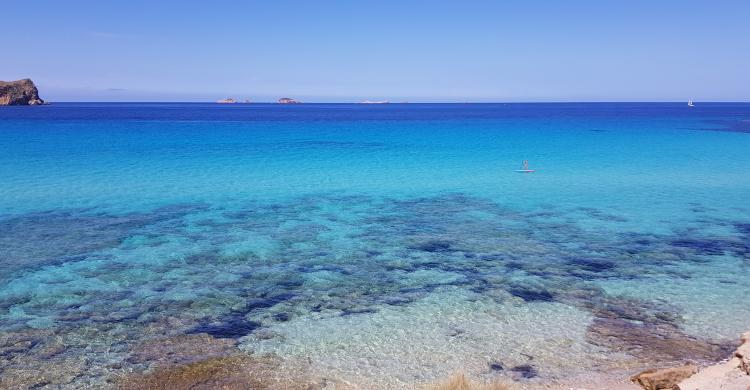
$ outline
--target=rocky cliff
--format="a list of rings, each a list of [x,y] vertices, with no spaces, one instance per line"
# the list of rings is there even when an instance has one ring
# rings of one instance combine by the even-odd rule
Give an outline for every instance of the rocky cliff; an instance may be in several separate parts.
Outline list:
[[[21,80],[8,82],[0,81],[0,106],[7,105],[37,105],[44,104],[44,101],[39,97],[37,88],[30,79],[23,79]]]

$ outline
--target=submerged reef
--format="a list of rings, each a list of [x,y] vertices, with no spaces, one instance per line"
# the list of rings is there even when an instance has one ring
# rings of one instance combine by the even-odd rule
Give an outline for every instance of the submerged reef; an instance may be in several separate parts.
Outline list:
[[[127,360],[134,364],[146,364],[152,368],[148,371],[120,375],[115,381],[119,390],[131,390],[228,389],[299,390],[322,389],[327,385],[335,383],[332,379],[321,378],[313,379],[307,364],[303,361],[292,367],[283,364],[279,358],[271,355],[259,356],[250,356],[236,348],[236,341],[224,338],[215,338],[205,334],[198,334],[161,338],[144,341],[133,350]],[[345,388],[339,385],[335,388]]]
[[[391,198],[335,194],[302,197],[276,202],[251,202],[228,209],[204,204],[181,204],[137,213],[113,214],[94,209],[41,212],[0,217],[0,251],[5,254],[0,301],[0,386],[120,386],[124,388],[157,388],[169,382],[193,386],[257,387],[268,371],[286,372],[294,360],[296,373],[311,364],[306,356],[272,356],[255,352],[262,343],[284,345],[283,326],[299,321],[312,328],[329,319],[354,320],[372,318],[383,312],[398,313],[444,291],[460,291],[466,305],[476,301],[495,318],[492,305],[533,311],[568,306],[581,322],[580,342],[602,351],[615,351],[639,362],[711,361],[723,358],[735,347],[728,337],[739,325],[729,325],[712,335],[701,332],[706,326],[719,327],[721,319],[695,315],[716,300],[728,305],[724,297],[747,301],[750,293],[737,287],[750,268],[750,230],[747,219],[719,220],[704,212],[689,226],[675,225],[673,233],[649,233],[585,228],[581,219],[615,226],[629,220],[608,210],[547,208],[528,211],[514,210],[487,199],[457,193],[418,198]],[[529,355],[501,359],[489,353],[482,367],[484,376],[535,382],[553,378],[555,370]],[[450,342],[458,345],[472,337],[457,320],[447,331]],[[704,294],[692,300],[691,293],[670,285],[712,289],[718,298]],[[750,311],[739,304],[733,313],[740,322],[750,320]],[[321,383],[313,378],[282,378],[296,383]],[[403,378],[398,383],[425,381],[415,377]]]
[[[109,215],[86,210],[72,210],[61,212],[41,212],[0,218],[0,246],[3,250],[3,259],[4,273],[0,276],[0,280],[11,277],[18,271],[28,272],[46,266],[53,266],[85,259],[101,251],[122,245],[127,238],[139,234],[141,229],[148,228],[152,230],[159,229],[151,234],[154,239],[158,239],[158,235],[181,228],[181,218],[204,207],[199,204],[187,204],[160,208],[148,213],[134,213],[123,215]]]
[[[272,359],[255,358],[242,354],[232,356],[209,358],[184,365],[168,367],[160,367],[147,374],[138,374],[122,378],[118,384],[118,389],[125,390],[144,390],[217,389],[237,390],[252,389],[297,389],[304,390],[310,388],[304,383],[278,383],[273,379],[277,376],[278,366]]]

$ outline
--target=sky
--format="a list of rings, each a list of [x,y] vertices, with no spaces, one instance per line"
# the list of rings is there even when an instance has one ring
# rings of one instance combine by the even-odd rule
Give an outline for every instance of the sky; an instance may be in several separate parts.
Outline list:
[[[247,1],[129,0],[125,1],[77,0],[3,0],[0,7],[5,34],[0,49],[0,80],[32,78],[47,101],[212,101],[227,97],[261,102],[290,97],[311,102],[343,102],[373,100],[440,102],[621,101],[750,101],[750,0],[705,1],[679,0],[597,0],[419,1],[415,0],[343,1]]]

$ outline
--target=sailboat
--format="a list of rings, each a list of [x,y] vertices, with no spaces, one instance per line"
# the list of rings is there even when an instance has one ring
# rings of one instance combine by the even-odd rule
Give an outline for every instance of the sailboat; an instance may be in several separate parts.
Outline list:
[[[689,107],[693,107],[694,105],[692,100],[689,100],[687,104]]]

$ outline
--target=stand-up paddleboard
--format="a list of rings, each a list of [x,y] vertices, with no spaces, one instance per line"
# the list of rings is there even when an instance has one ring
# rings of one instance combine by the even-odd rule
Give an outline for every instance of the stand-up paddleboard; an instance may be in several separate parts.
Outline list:
[[[522,163],[522,165],[521,169],[514,170],[516,171],[514,172],[521,173],[532,173],[536,171],[534,169],[530,169],[529,166],[528,160],[524,160]]]

